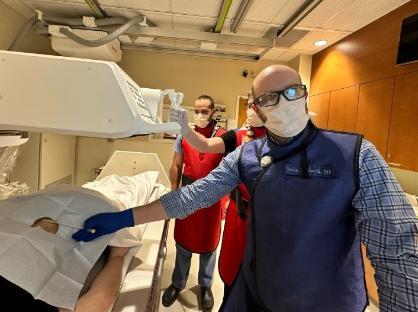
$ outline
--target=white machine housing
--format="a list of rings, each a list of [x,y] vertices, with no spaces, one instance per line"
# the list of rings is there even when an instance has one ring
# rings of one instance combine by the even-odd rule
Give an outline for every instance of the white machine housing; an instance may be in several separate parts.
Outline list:
[[[109,61],[116,62],[120,62],[122,58],[122,53],[119,40],[115,39],[108,43],[98,47],[87,47],[72,40],[59,32],[59,29],[63,27],[70,29],[72,32],[81,37],[90,40],[96,40],[108,35],[107,32],[78,29],[72,29],[67,26],[55,25],[48,25],[48,31],[51,36],[51,46],[54,51],[61,55],[65,56]]]
[[[51,132],[63,134],[116,139],[138,135],[165,132],[175,133],[180,131],[180,126],[176,123],[162,123],[160,117],[151,112],[161,111],[157,106],[163,104],[145,101],[140,88],[119,66],[112,62],[6,51],[0,51],[0,130],[13,130],[43,132]]]

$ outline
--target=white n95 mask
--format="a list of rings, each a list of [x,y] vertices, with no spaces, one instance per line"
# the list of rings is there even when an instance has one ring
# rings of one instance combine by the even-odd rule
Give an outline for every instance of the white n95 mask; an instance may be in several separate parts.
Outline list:
[[[198,114],[194,114],[193,117],[195,125],[200,128],[206,128],[209,123],[210,122],[208,116],[200,113]]]
[[[247,122],[249,126],[254,127],[260,127],[264,126],[264,123],[260,118],[253,108],[248,108],[246,112],[247,118]]]
[[[292,137],[300,133],[305,128],[309,118],[308,114],[306,112],[306,101],[304,97],[291,101],[289,101],[280,94],[280,101],[275,105],[267,107],[260,107],[266,118],[265,127],[274,134],[278,136],[287,138]]]

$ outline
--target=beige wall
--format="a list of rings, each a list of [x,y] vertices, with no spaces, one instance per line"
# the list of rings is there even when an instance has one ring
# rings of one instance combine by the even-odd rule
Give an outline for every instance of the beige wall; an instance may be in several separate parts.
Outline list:
[[[211,95],[216,103],[227,105],[228,119],[235,119],[235,106],[238,95],[245,95],[250,88],[253,80],[250,75],[246,78],[242,77],[242,71],[246,69],[256,75],[260,70],[275,62],[254,62],[222,59],[207,57],[196,57],[172,54],[135,51],[123,51],[123,61],[119,64],[124,71],[142,87],[166,89],[173,88],[184,93],[184,105],[192,105],[195,98],[202,94]],[[111,155],[114,150],[127,150],[157,153],[165,169],[168,170],[173,155],[172,144],[158,143],[150,143],[146,137],[118,140],[113,141],[78,137],[77,141],[76,156],[76,184],[79,185],[94,178],[94,169],[104,164]]]
[[[129,138],[127,139],[111,140],[91,138],[85,138],[77,137],[76,154],[76,177],[75,184],[80,185],[95,179],[95,169],[105,164],[111,156],[115,150],[134,151],[152,153],[156,153],[158,156],[168,176],[168,169],[170,165],[173,154],[173,144],[159,143],[154,143],[148,142],[148,137]]]
[[[11,181],[17,181],[26,182],[32,191],[38,188],[39,171],[40,135],[37,133],[33,133],[30,137],[30,141],[21,147],[19,153],[15,168],[11,174]],[[0,49],[8,49],[13,40],[25,22],[26,18],[2,2],[0,0]],[[19,48],[19,51],[38,53],[52,54],[53,52],[50,47],[49,40],[45,37],[41,37],[31,32],[29,32]]]
[[[254,62],[206,57],[189,56],[172,54],[134,51],[124,51],[122,62],[119,64],[124,71],[142,87],[157,88],[162,89],[173,88],[184,93],[184,105],[193,105],[194,99],[203,94],[208,94],[214,98],[215,103],[227,105],[228,118],[235,118],[235,106],[238,95],[246,95],[247,90],[250,90],[253,79],[249,75],[246,79],[242,75],[243,70],[246,69],[256,75],[260,70],[269,65],[278,62],[268,62],[264,61]]]
[[[0,0],[0,49],[6,50],[9,46],[26,20],[26,18],[5,4]],[[27,52],[38,53],[54,54],[50,46],[49,39],[45,37],[42,37],[31,32],[29,32],[25,39],[22,43],[21,47],[19,47],[19,51]]]

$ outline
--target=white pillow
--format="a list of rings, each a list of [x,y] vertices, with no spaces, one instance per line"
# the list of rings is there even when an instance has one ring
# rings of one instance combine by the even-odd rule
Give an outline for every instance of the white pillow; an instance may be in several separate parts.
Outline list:
[[[110,175],[105,177],[100,180],[87,183],[83,185],[83,187],[95,190],[101,193],[114,202],[118,209],[122,211],[129,208],[145,204],[151,201],[151,196],[153,197],[152,200],[157,199],[153,195],[155,192],[155,188],[159,188],[158,180],[159,172],[155,171],[149,171],[133,176],[124,176]],[[146,228],[147,224],[143,224],[130,228],[126,228],[118,231],[109,244],[110,246],[121,247],[141,246],[140,240]]]

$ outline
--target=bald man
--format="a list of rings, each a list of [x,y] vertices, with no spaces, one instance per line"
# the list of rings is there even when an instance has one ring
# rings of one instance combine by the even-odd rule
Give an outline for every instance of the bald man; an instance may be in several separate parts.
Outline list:
[[[199,208],[211,205],[242,182],[251,193],[251,216],[244,259],[230,295],[223,305],[223,311],[232,311],[353,312],[364,311],[368,303],[360,247],[361,240],[366,244],[368,257],[375,268],[380,300],[380,311],[415,311],[418,304],[418,271],[417,238],[418,226],[414,212],[404,193],[385,162],[372,144],[357,134],[318,129],[310,122],[306,107],[307,88],[301,84],[299,75],[288,66],[274,65],[263,70],[256,78],[253,85],[254,101],[268,131],[266,137],[248,143],[231,153],[205,178],[161,197],[159,201],[124,212],[99,214],[86,220],[84,228],[74,235],[74,239],[87,241],[128,226],[168,218],[184,218]],[[96,228],[96,233],[89,233],[88,228]]]

